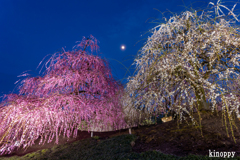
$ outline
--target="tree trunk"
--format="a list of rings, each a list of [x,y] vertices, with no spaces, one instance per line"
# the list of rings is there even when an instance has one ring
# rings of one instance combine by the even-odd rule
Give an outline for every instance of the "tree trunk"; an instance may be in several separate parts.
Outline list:
[[[196,98],[197,96],[197,102],[199,110],[202,111],[202,110],[209,111],[210,109],[210,103],[206,101],[205,93],[203,87],[201,87],[200,90],[196,90],[195,93]],[[202,94],[203,95],[203,99],[201,99],[200,95]]]

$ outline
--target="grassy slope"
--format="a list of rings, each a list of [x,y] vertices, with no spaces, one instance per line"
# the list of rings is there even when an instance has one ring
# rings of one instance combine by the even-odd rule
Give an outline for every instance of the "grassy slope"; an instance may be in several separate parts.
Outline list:
[[[127,159],[131,160],[135,159],[144,160],[162,159],[166,160],[171,159],[218,159],[216,158],[210,158],[207,156],[205,157],[201,156],[197,156],[191,155],[187,157],[179,157],[172,155],[165,155],[160,152],[156,151],[148,151],[140,154],[138,153],[132,152],[131,142],[136,140],[136,135],[122,135],[103,140],[98,139],[98,137],[90,138],[78,141],[71,144],[67,144],[59,146],[49,149],[44,149],[36,152],[30,153],[22,157],[15,156],[8,158],[0,158],[2,160],[6,159],[13,160],[29,160],[29,159],[33,160],[37,159],[41,160],[43,159],[48,160],[61,159],[68,160],[66,159],[87,160],[109,160],[118,159],[127,160]],[[233,158],[240,159],[236,157]]]

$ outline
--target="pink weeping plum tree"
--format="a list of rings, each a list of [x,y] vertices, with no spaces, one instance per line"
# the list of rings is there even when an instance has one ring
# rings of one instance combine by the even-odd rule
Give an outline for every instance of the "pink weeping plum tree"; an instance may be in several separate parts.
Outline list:
[[[35,140],[41,137],[39,145],[45,143],[48,137],[49,144],[56,135],[56,144],[58,144],[58,137],[62,133],[68,137],[73,134],[74,139],[77,135],[78,126],[82,126],[83,122],[88,125],[88,129],[94,124],[104,124],[100,127],[106,127],[110,125],[119,130],[123,127],[127,127],[119,100],[124,87],[112,77],[107,61],[88,53],[87,49],[89,46],[92,52],[98,50],[97,41],[91,34],[89,38],[83,37],[82,41],[75,46],[72,51],[64,51],[53,54],[51,58],[45,63],[46,69],[43,76],[33,77],[29,76],[21,81],[19,89],[19,94],[14,94],[4,95],[4,98],[0,105],[0,154],[2,155],[6,152],[11,153],[15,148],[19,149],[21,145],[26,149],[33,144]],[[29,75],[25,73],[23,76]]]

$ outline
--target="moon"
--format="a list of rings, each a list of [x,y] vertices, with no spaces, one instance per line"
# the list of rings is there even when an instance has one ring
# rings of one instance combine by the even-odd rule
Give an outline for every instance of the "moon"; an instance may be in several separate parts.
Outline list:
[[[125,48],[125,45],[121,45],[121,50],[125,50],[126,46]]]

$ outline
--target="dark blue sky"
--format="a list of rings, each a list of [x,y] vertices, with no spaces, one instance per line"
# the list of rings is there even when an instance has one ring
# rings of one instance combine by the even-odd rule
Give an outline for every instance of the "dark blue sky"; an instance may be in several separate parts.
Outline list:
[[[71,50],[76,41],[81,41],[83,36],[87,37],[91,34],[101,42],[99,44],[101,56],[108,60],[114,77],[119,80],[122,80],[130,75],[128,72],[125,77],[126,69],[118,61],[129,67],[133,62],[134,57],[147,39],[151,34],[144,34],[150,29],[157,25],[151,21],[160,22],[164,22],[162,18],[162,14],[158,11],[153,8],[155,8],[163,12],[165,17],[169,18],[172,14],[165,11],[169,10],[174,13],[178,14],[186,10],[184,5],[190,9],[192,7],[195,9],[205,9],[210,1],[206,0],[199,1],[187,0],[119,0],[51,0],[0,0],[0,19],[1,23],[0,28],[0,96],[13,90],[15,81],[19,79],[17,76],[26,71],[34,76],[39,75],[40,69],[37,69],[38,64],[46,55],[55,53],[57,51],[61,50],[62,47],[66,47],[66,50]],[[231,9],[235,2],[221,3]],[[238,13],[240,3],[234,8],[234,13]],[[119,48],[123,43],[127,48],[123,51]],[[225,9],[221,8],[225,14],[229,12]],[[212,0],[215,5],[218,0]],[[132,74],[134,69],[129,70]]]

